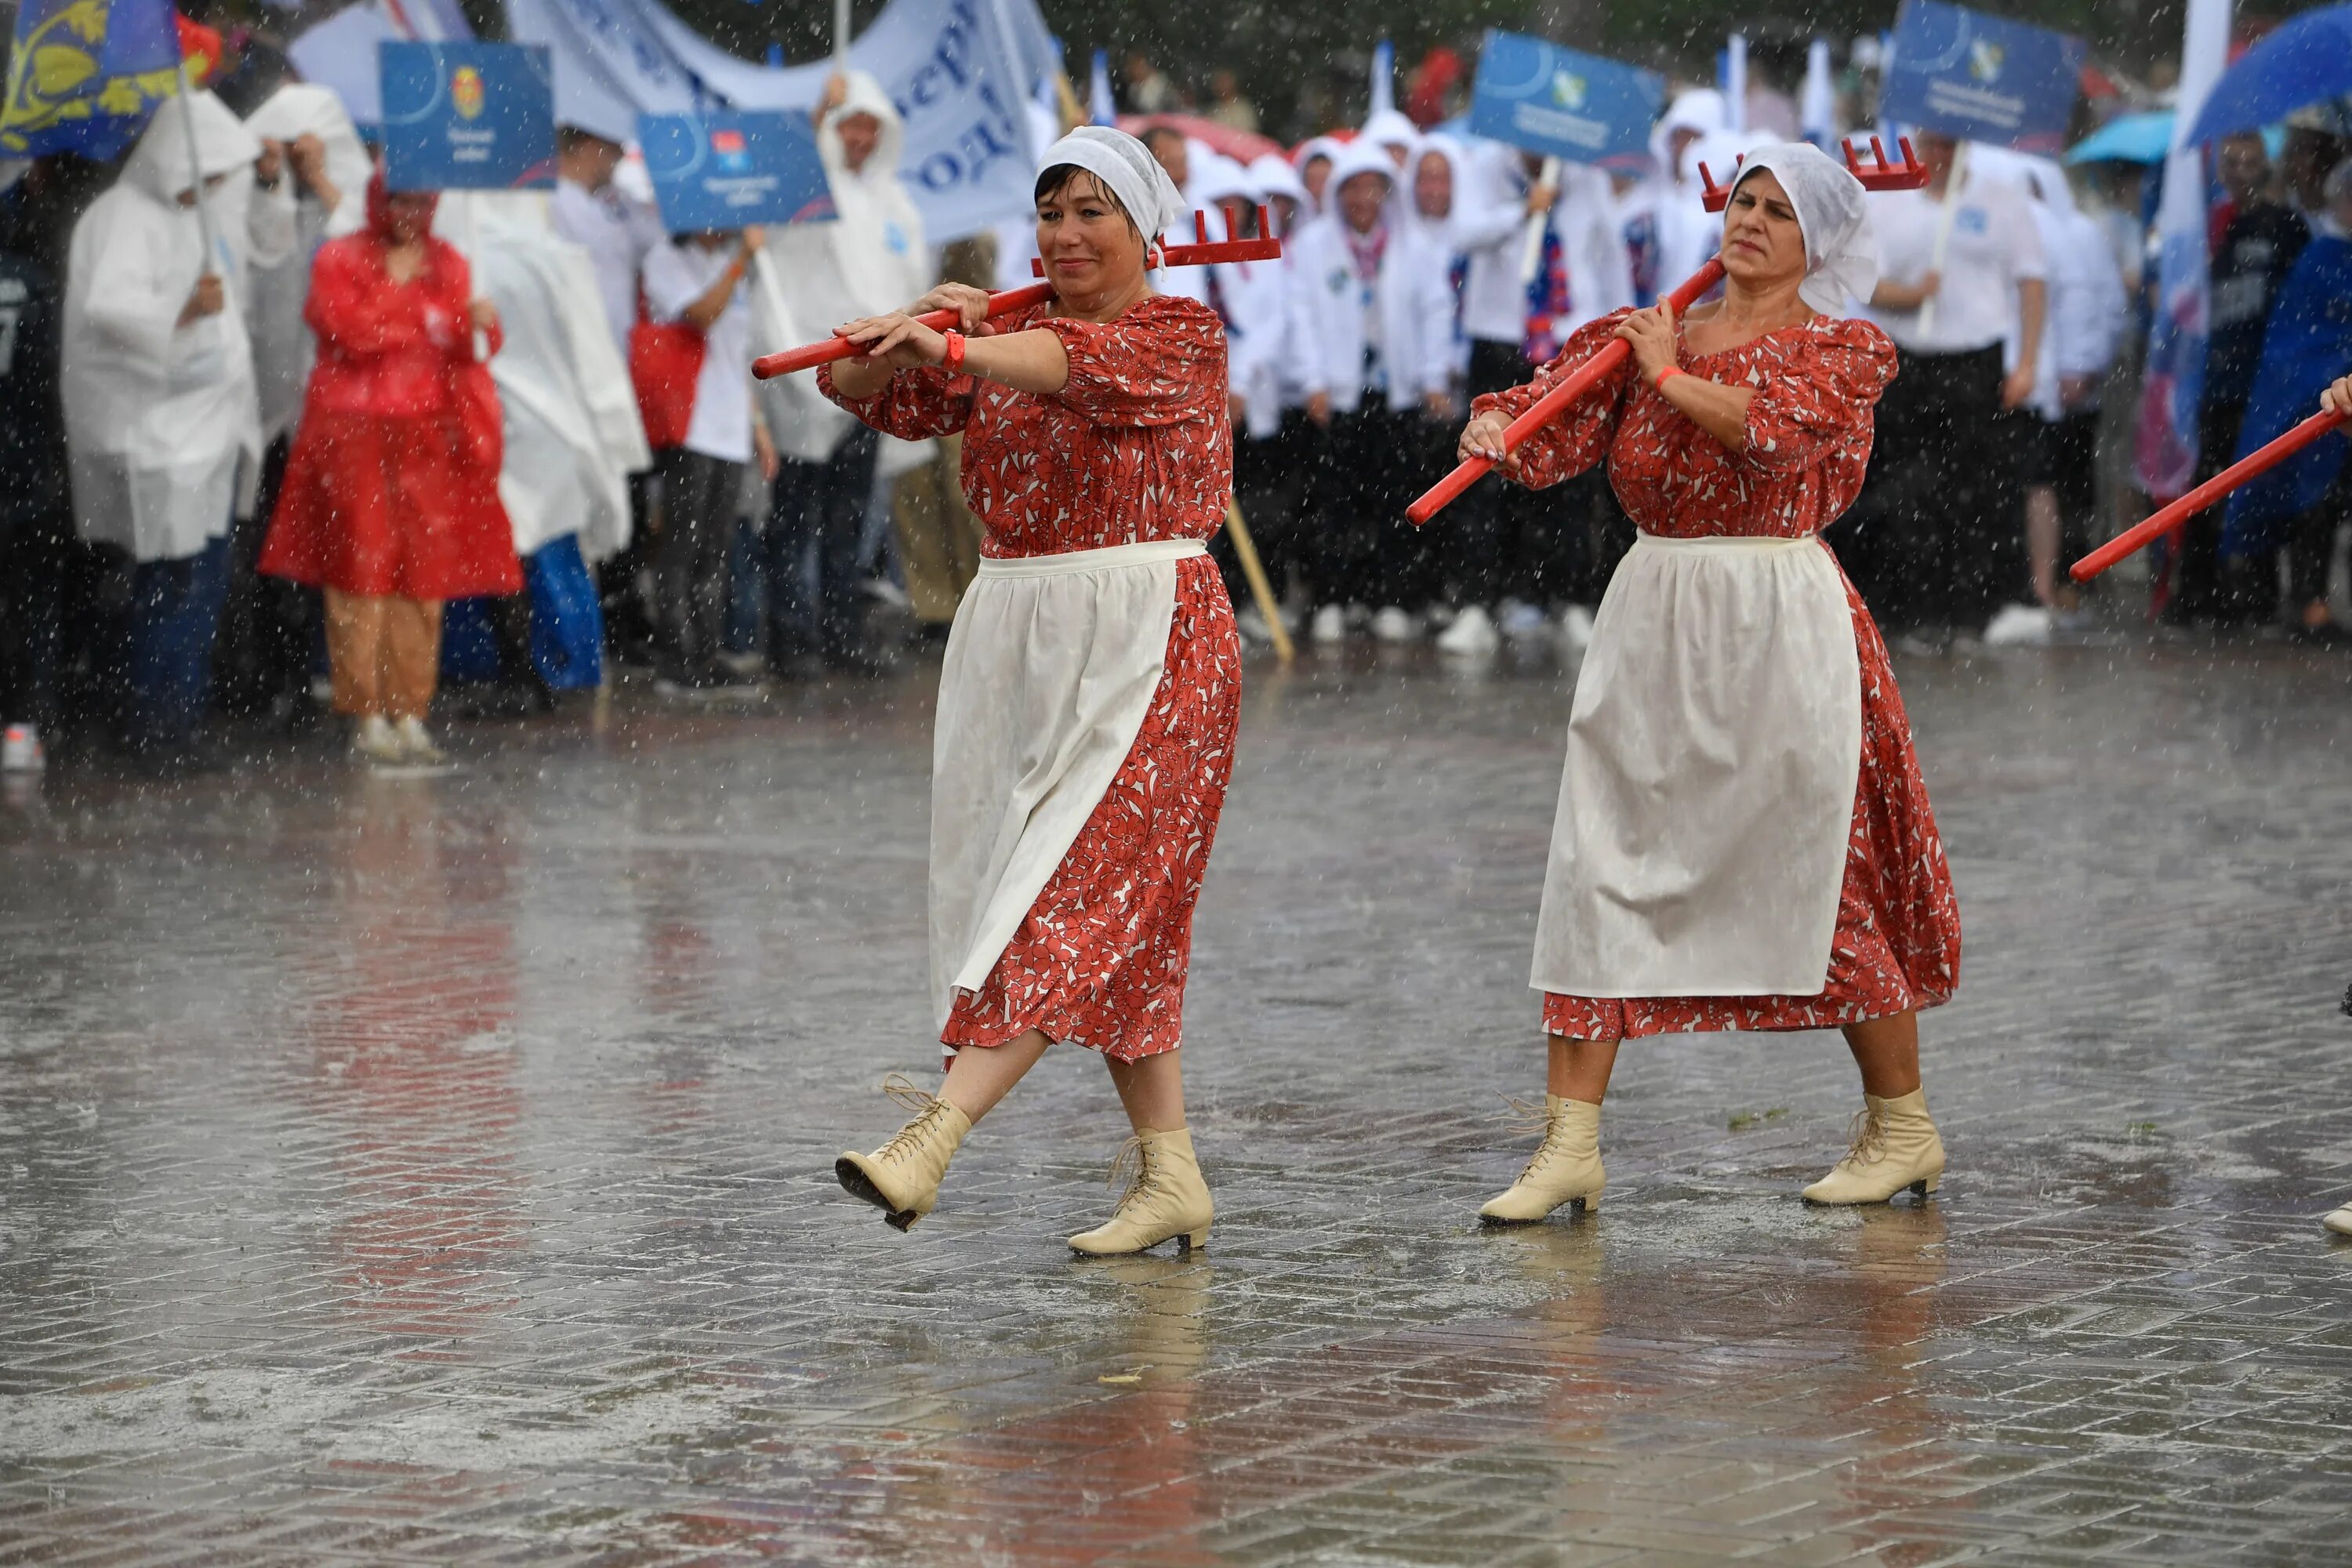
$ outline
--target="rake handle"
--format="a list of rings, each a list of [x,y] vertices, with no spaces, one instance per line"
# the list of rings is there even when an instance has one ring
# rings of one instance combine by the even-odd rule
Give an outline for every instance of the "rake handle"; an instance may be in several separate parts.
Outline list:
[[[2086,582],[2182,524],[2189,518],[2348,422],[2344,415],[2325,411],[2312,416],[2074,563],[2069,574],[2075,582]]]
[[[855,356],[859,352],[846,338],[837,337],[754,359],[751,368],[754,378],[767,380]],[[1050,298],[1052,286],[1044,283],[990,294],[988,314],[991,319],[1019,311]],[[914,319],[936,331],[947,331],[960,326],[961,314],[953,309],[941,309]]]
[[[1571,374],[1560,380],[1538,402],[1507,426],[1501,439],[1507,451],[1515,449],[1627,360],[1632,346],[1622,340],[1613,340]],[[1486,458],[1466,458],[1407,508],[1407,519],[1417,525],[1423,524],[1466,490],[1496,465]],[[1713,259],[1665,298],[1677,317],[1724,277],[1722,262]]]

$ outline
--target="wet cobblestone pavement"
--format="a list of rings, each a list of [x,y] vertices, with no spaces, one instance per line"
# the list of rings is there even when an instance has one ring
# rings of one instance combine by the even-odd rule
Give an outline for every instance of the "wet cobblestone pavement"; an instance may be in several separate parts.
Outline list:
[[[1082,1262],[1059,1239],[1107,1211],[1102,1173],[1124,1130],[1099,1066],[1057,1051],[965,1148],[939,1213],[902,1237],[834,1186],[830,1158],[896,1125],[878,1078],[937,1068],[920,996],[929,672],[857,692],[808,688],[705,717],[625,693],[605,717],[456,732],[464,771],[436,781],[366,778],[317,750],[226,779],[161,790],[68,775],[0,816],[0,1563],[2342,1563],[2352,1560],[2352,1253],[2314,1221],[2352,1193],[2352,665],[2278,647],[2127,646],[1899,663],[1958,880],[1969,941],[1960,999],[1926,1022],[1927,1084],[1954,1164],[1933,1205],[1811,1212],[1794,1193],[1840,1152],[1858,1091],[1833,1035],[1664,1039],[1627,1049],[1604,1131],[1612,1201],[1595,1218],[1491,1234],[1472,1215],[1526,1156],[1497,1097],[1541,1087],[1528,952],[1561,751],[1567,685],[1543,668],[1465,677],[1420,658],[1254,670],[1236,780],[1199,928],[1186,1065],[1220,1221],[1205,1255]]]

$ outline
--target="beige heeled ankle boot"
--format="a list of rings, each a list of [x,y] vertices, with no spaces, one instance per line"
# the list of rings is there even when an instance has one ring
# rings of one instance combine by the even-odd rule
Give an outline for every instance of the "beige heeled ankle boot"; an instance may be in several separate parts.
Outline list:
[[[885,1079],[884,1091],[896,1102],[919,1113],[871,1155],[847,1151],[836,1162],[835,1173],[845,1191],[883,1209],[887,1223],[903,1232],[935,1207],[940,1185],[950,1160],[972,1125],[963,1112],[949,1102],[922,1090],[899,1074]]]
[[[1198,1165],[1188,1128],[1168,1131],[1139,1130],[1122,1149],[1111,1170],[1114,1184],[1122,1173],[1132,1171],[1131,1179],[1110,1220],[1097,1228],[1068,1237],[1068,1245],[1082,1255],[1103,1256],[1140,1252],[1173,1237],[1181,1238],[1181,1251],[1203,1247],[1213,1215],[1213,1204]]]
[[[2327,1230],[2352,1237],[2352,1204],[2348,1204],[2324,1217],[2322,1224]]]
[[[1805,1201],[1824,1205],[1882,1204],[1906,1188],[1924,1198],[1937,1193],[1947,1159],[1939,1133],[1927,1111],[1922,1089],[1903,1096],[1886,1099],[1865,1094],[1865,1110],[1855,1116],[1851,1150],[1826,1176],[1802,1190]]]
[[[1493,1223],[1527,1224],[1543,1220],[1556,1208],[1571,1202],[1587,1212],[1596,1210],[1606,1179],[1598,1144],[1601,1105],[1547,1094],[1543,1143],[1510,1188],[1481,1207],[1480,1217]]]

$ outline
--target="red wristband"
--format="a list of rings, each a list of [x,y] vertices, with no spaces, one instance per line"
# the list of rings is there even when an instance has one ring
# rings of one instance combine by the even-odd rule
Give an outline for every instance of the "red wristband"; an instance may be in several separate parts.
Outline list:
[[[1674,377],[1688,374],[1677,366],[1670,365],[1662,369],[1653,383],[1654,388],[1662,391],[1666,381]]]
[[[960,372],[964,363],[968,340],[961,332],[950,330],[944,334],[945,345],[942,367],[951,374]]]

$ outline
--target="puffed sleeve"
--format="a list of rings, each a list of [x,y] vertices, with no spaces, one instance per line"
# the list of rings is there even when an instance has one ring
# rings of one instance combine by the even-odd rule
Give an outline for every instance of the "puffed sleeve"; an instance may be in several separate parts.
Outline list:
[[[1096,425],[1136,427],[1173,425],[1223,416],[1227,407],[1227,347],[1222,322],[1208,306],[1171,296],[1109,323],[1092,323],[1064,318],[1042,318],[1030,324],[1060,336],[1068,360],[1068,382],[1054,399]]]
[[[1767,469],[1794,469],[1811,466],[1829,448],[1870,437],[1874,405],[1896,372],[1896,353],[1891,342],[1877,326],[1855,319],[1823,322],[1800,339],[1778,374],[1763,374],[1748,408],[1743,458]]]
[[[817,368],[817,386],[822,395],[876,430],[911,442],[963,431],[972,416],[977,390],[975,378],[967,374],[950,374],[938,366],[900,371],[875,395],[862,399],[844,395],[835,385],[829,364]]]
[[[1521,463],[1517,480],[1531,489],[1551,486],[1590,469],[1605,457],[1625,407],[1629,389],[1634,384],[1630,354],[1627,359],[1516,449]],[[1574,372],[1612,342],[1615,327],[1633,312],[1622,309],[1585,325],[1571,335],[1558,355],[1528,384],[1479,396],[1472,404],[1473,415],[1497,410],[1515,419],[1539,402],[1559,380]]]

